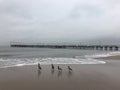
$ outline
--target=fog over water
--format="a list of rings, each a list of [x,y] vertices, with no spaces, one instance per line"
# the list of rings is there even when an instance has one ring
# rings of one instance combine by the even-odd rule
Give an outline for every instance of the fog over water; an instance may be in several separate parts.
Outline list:
[[[25,42],[38,43],[40,42],[45,43],[94,43],[98,43],[100,42],[105,43],[112,43],[119,44],[120,40],[120,11],[119,13],[120,7],[120,1],[118,0],[0,0],[0,45],[10,44],[8,43],[11,41]]]

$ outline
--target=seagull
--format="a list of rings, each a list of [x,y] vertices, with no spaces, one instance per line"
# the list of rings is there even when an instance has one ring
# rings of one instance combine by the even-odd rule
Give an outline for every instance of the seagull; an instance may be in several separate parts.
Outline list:
[[[69,67],[71,66],[68,66],[69,71],[71,71],[73,70]]]
[[[58,70],[61,71],[62,71],[62,67],[61,69],[58,65]]]
[[[51,64],[52,69],[54,70],[54,66],[55,65]]]
[[[41,70],[42,69],[40,65],[40,63],[38,63],[38,69]]]

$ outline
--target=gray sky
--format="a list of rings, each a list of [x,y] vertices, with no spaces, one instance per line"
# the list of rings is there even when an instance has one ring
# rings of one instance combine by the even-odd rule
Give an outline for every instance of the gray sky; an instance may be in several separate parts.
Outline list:
[[[98,38],[108,37],[119,38],[120,32],[120,0],[0,0],[0,42],[3,43],[8,43],[11,41],[16,41],[25,42],[23,41],[32,42],[72,42],[77,41],[94,40]]]

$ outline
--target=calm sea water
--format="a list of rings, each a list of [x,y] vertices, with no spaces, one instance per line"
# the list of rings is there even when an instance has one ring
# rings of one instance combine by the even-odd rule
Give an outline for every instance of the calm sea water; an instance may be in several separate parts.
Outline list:
[[[0,68],[12,67],[16,66],[31,65],[37,64],[38,62],[42,64],[52,64],[50,63],[57,64],[105,64],[105,61],[102,61],[93,59],[93,57],[105,57],[107,56],[120,54],[119,51],[115,52],[110,51],[94,50],[88,50],[72,49],[57,49],[41,48],[18,48],[4,47],[0,47]]]

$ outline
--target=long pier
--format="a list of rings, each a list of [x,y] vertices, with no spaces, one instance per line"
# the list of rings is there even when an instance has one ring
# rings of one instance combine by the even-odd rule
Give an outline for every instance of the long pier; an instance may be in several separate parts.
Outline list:
[[[54,48],[59,49],[75,49],[88,50],[109,50],[118,51],[120,47],[116,45],[35,45],[21,44],[12,44],[9,46],[14,47],[18,47],[31,48],[52,48],[56,49]]]

